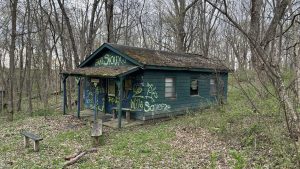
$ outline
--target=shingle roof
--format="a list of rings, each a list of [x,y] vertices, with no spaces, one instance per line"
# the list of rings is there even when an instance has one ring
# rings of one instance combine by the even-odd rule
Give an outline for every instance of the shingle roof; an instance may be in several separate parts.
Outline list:
[[[204,68],[211,69],[224,70],[228,70],[228,68],[219,61],[204,57],[200,55],[183,53],[179,53],[163,51],[134,47],[115,44],[107,43],[110,46],[122,53],[127,55],[128,56],[145,65],[162,66],[174,67],[185,68]]]
[[[70,75],[76,75],[89,76],[106,77],[115,77],[124,73],[136,70],[139,68],[136,66],[119,66],[117,67],[88,67],[78,68],[68,71],[64,71],[60,72],[63,74]]]

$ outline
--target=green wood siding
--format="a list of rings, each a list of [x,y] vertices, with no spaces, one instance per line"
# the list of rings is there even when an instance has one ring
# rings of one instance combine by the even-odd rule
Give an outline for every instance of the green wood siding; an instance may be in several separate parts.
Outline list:
[[[143,90],[145,98],[149,89],[149,86],[153,88],[157,94],[157,98],[145,100],[144,116],[147,118],[147,116],[156,116],[159,114],[172,114],[173,112],[180,111],[184,114],[184,110],[195,108],[203,107],[212,104],[216,104],[216,96],[212,96],[210,93],[210,79],[218,77],[224,81],[224,87],[223,94],[225,101],[227,97],[227,84],[228,74],[226,73],[218,74],[217,76],[213,73],[199,72],[177,71],[148,70],[145,70],[143,77],[143,84],[144,82]],[[165,77],[174,77],[176,85],[175,87],[176,93],[176,98],[165,98]],[[195,78],[199,79],[198,84],[199,96],[190,96],[190,81]],[[147,108],[147,100],[150,105],[154,105],[154,111]]]

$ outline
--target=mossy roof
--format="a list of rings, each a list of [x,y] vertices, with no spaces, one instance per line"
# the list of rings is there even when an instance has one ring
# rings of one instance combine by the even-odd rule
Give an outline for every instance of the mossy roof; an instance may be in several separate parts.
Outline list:
[[[109,43],[105,43],[102,45],[90,55],[74,70],[60,72],[63,74],[68,75],[97,76],[100,77],[114,77],[119,76],[123,74],[128,74],[125,72],[132,72],[140,68],[143,69],[160,69],[183,70],[206,71],[211,71],[226,72],[231,71],[220,61],[209,58],[196,54],[180,53],[156,50],[144,48],[135,47],[122,45]],[[101,67],[91,67],[92,64],[99,56],[102,52],[109,50],[123,57],[134,64],[136,66],[121,66],[109,67],[105,66]]]
[[[133,72],[139,69],[138,68],[137,66],[125,66],[109,67],[105,66],[103,67],[87,67],[79,68],[81,67],[68,71],[63,71],[62,74],[68,75],[79,76],[104,77],[114,77],[119,76],[128,72]]]
[[[203,68],[207,69],[222,70],[228,70],[228,69],[221,61],[210,58],[205,57],[201,55],[195,54],[182,53],[163,51],[156,50],[144,48],[135,47],[122,45],[107,43],[107,45],[108,45],[115,49],[131,58],[144,65],[159,66],[163,67],[186,68],[198,68],[203,69]]]

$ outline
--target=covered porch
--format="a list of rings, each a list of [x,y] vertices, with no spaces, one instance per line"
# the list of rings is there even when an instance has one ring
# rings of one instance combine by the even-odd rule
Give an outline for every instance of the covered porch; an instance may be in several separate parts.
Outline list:
[[[77,87],[77,110],[75,114],[78,118],[85,118],[94,121],[100,118],[105,119],[103,125],[115,128],[127,127],[129,126],[141,124],[143,121],[133,120],[132,121],[131,114],[137,110],[132,110],[130,107],[130,102],[132,94],[132,81],[133,77],[130,75],[138,73],[139,67],[135,66],[116,66],[112,67],[106,66],[104,67],[90,67],[78,68],[70,71],[66,71],[62,72],[63,92],[63,113],[66,114],[67,110],[67,99],[66,86],[67,78],[71,76],[75,76]],[[125,119],[122,118],[122,115],[125,116]],[[80,90],[84,90],[83,92]]]

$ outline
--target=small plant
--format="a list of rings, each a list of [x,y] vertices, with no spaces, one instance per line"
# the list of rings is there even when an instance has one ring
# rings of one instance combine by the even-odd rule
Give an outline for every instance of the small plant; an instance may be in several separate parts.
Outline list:
[[[212,152],[210,156],[210,168],[213,169],[217,168],[217,164],[218,154],[216,152]]]
[[[249,127],[250,128],[245,128],[244,131],[244,137],[242,141],[242,144],[245,146],[253,146],[253,144],[255,149],[256,147],[256,141],[257,135],[258,135],[262,132],[262,128],[258,124],[254,124]]]
[[[230,156],[235,160],[233,161],[231,161],[232,167],[235,169],[241,169],[245,168],[246,164],[246,161],[242,154],[235,150],[230,150],[229,152]]]

